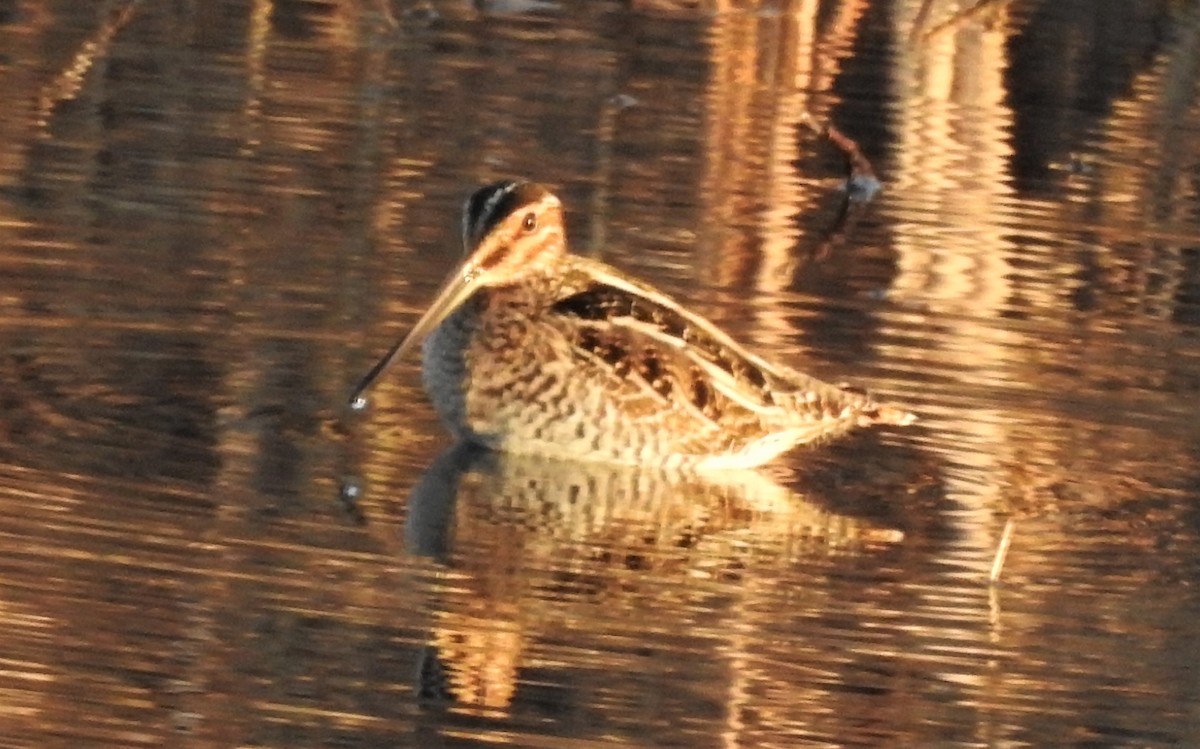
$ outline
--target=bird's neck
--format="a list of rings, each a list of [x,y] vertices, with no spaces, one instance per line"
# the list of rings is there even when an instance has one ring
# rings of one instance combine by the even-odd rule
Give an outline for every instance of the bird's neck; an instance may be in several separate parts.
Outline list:
[[[513,283],[490,286],[480,290],[475,301],[477,313],[485,324],[491,321],[503,322],[538,317],[554,300],[561,282],[561,271],[556,267],[547,267],[525,275]]]

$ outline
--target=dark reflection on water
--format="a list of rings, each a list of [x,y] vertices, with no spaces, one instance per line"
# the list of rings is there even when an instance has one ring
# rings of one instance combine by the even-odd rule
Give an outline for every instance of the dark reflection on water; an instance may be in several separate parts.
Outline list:
[[[509,523],[530,532],[533,544],[552,543],[559,539],[571,545],[585,543],[611,549],[670,553],[674,549],[690,555],[695,547],[733,527],[761,522],[765,527],[748,532],[754,547],[770,545],[773,540],[812,540],[827,553],[841,540],[896,543],[905,537],[901,529],[873,529],[845,524],[760,472],[734,471],[698,476],[496,454],[467,445],[458,445],[442,453],[420,477],[407,504],[406,543],[413,553],[445,560],[453,556],[455,529],[463,529],[464,517],[473,517],[481,530],[489,532]],[[647,561],[631,557],[624,561],[636,567]],[[522,544],[502,543],[511,550]],[[712,563],[707,553],[701,562]]]
[[[37,2],[19,0],[0,10],[0,538],[0,745],[99,746],[1189,746],[1200,743],[1197,582],[1200,578],[1200,228],[1195,74],[1200,13],[1175,2],[970,3],[965,0],[800,3],[516,2]],[[414,362],[381,383],[372,412],[346,419],[340,408],[351,382],[414,317],[454,260],[458,202],[475,184],[518,173],[560,188],[576,246],[663,286],[761,351],[827,378],[863,384],[920,412],[920,423],[793,454],[763,472],[711,481],[451,451],[419,388]],[[809,126],[830,119],[861,143],[885,189],[839,225],[846,199],[842,155]],[[986,582],[1006,519],[1016,528],[998,587]]]
[[[841,597],[841,592],[862,582],[855,568],[887,569],[903,556],[904,532],[869,518],[840,514],[814,496],[804,496],[757,473],[730,474],[706,480],[641,471],[500,456],[462,447],[445,452],[422,476],[407,503],[406,544],[410,551],[438,559],[439,565],[424,581],[430,621],[429,641],[418,667],[418,692],[428,705],[484,718],[550,721],[583,738],[613,736],[659,744],[707,745],[729,728],[730,708],[749,713],[771,707],[748,690],[759,676],[741,671],[741,665],[756,661],[761,641],[790,610]],[[912,495],[918,487],[886,472],[874,478],[874,488],[893,497]],[[837,698],[817,688],[804,711],[835,709]],[[805,669],[825,668],[840,676],[846,664],[811,662]]]

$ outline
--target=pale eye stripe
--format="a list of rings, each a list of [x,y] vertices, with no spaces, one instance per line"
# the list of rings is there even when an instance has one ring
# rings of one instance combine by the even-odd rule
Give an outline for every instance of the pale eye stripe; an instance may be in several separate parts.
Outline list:
[[[557,222],[549,220],[541,211],[540,207],[531,211],[539,216],[538,223],[532,233],[526,234],[526,240],[542,245],[551,235],[561,234],[561,228]],[[521,211],[521,222],[530,211]]]
[[[524,259],[533,258],[539,256],[547,245],[559,240],[553,227],[546,227],[537,229],[534,234],[522,237],[514,242],[498,246],[487,257],[484,261],[488,269],[493,269],[507,261],[516,249],[521,248],[520,257]]]

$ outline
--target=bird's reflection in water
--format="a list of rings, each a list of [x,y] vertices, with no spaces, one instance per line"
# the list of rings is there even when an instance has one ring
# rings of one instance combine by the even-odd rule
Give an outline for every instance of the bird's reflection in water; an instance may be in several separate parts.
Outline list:
[[[755,472],[727,472],[701,477],[623,467],[512,456],[460,444],[439,456],[419,480],[409,501],[405,533],[408,551],[434,559],[433,574],[423,582],[431,629],[418,666],[417,692],[429,704],[500,714],[509,712],[524,671],[563,668],[562,661],[549,653],[545,641],[569,643],[572,649],[592,647],[612,633],[616,621],[623,636],[639,637],[636,621],[654,629],[693,612],[704,596],[737,597],[750,578],[771,579],[771,571],[803,564],[836,563],[836,557],[896,546],[905,537],[901,531],[832,512]]]
[[[491,547],[499,540],[518,542],[527,553],[554,550],[557,565],[565,562],[564,554],[581,561],[595,562],[595,549],[642,551],[651,567],[697,555],[695,549],[727,548],[734,538],[752,534],[760,543],[773,542],[828,548],[899,541],[904,534],[831,512],[756,471],[722,471],[709,474],[682,473],[496,453],[464,443],[444,451],[421,476],[410,497],[405,533],[410,552],[447,560],[464,542]]]

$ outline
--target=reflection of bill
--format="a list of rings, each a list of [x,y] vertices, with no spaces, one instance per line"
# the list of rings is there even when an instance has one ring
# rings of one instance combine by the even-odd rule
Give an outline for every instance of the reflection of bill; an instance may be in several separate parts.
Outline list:
[[[790,568],[822,559],[860,554],[900,543],[904,533],[824,509],[757,472],[730,472],[706,478],[657,471],[505,455],[462,444],[441,454],[417,483],[408,504],[404,541],[412,553],[437,558],[440,570],[425,581],[433,628],[418,668],[419,693],[429,700],[477,709],[507,709],[524,669],[545,665],[530,640],[570,631],[573,637],[607,617],[640,617],[639,609],[651,600],[656,608],[683,606],[705,586],[738,587],[761,568],[767,578],[772,567]]]

